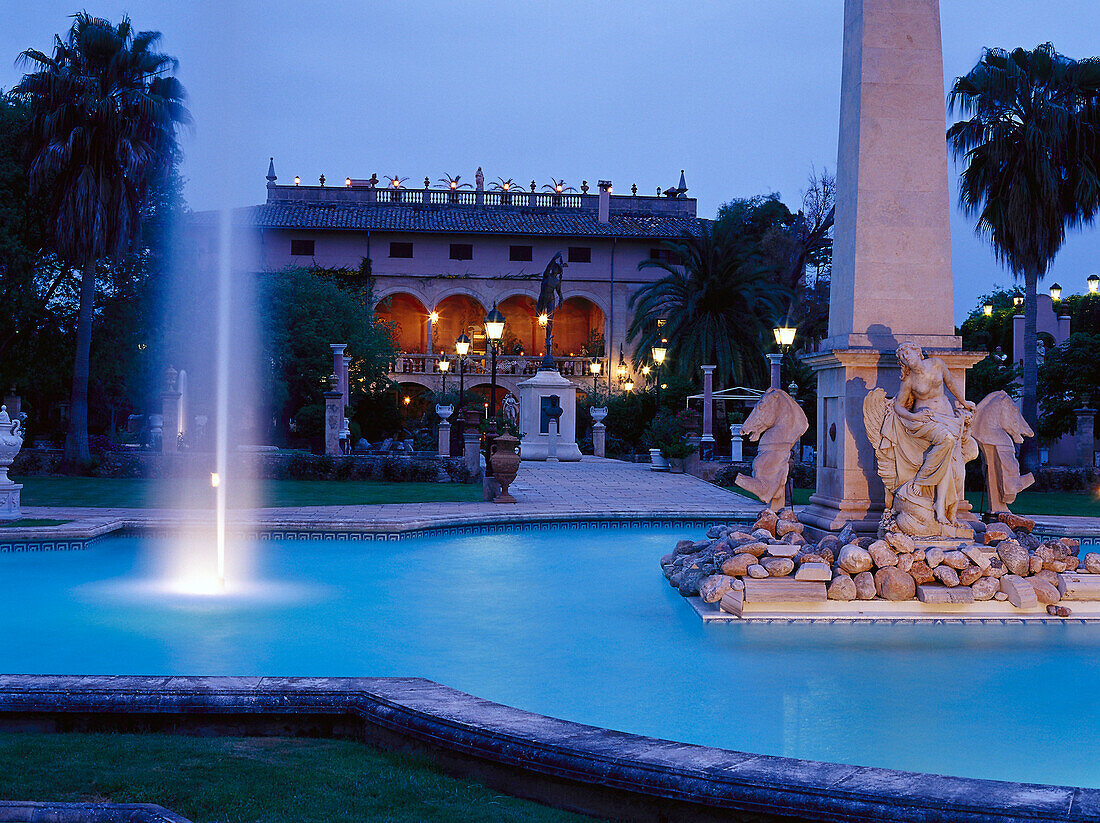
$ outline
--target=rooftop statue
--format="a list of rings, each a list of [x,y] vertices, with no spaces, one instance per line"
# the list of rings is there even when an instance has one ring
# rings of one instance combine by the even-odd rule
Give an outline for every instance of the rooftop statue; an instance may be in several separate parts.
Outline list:
[[[972,530],[958,521],[958,505],[964,498],[965,463],[978,455],[977,445],[970,435],[971,417],[976,405],[965,400],[962,388],[941,359],[934,357],[925,358],[920,347],[913,343],[903,343],[896,351],[902,378],[898,395],[891,400],[880,387],[869,393],[864,400],[864,420],[867,433],[876,455],[877,469],[886,489],[886,509],[882,526],[887,531],[897,530],[914,537],[935,538],[972,537]],[[950,390],[960,408],[953,405],[945,390]]]

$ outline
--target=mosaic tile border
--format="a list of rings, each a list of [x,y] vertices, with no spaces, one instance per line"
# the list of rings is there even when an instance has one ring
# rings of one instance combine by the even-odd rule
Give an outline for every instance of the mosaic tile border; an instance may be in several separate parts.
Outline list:
[[[51,551],[82,551],[101,538],[87,539],[74,538],[43,540],[26,540],[0,541],[0,553],[46,552]]]

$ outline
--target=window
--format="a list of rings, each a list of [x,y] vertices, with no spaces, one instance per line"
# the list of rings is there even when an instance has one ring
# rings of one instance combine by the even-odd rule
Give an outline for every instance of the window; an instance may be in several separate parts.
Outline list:
[[[651,248],[649,254],[650,260],[660,260],[668,263],[672,265],[684,265],[684,258],[678,253],[668,249],[658,248]]]
[[[511,245],[509,248],[509,257],[510,261],[530,262],[533,258],[533,247],[528,245]]]
[[[413,258],[413,242],[391,242],[389,249],[389,258]]]
[[[568,263],[591,263],[591,247],[568,247]]]
[[[315,241],[311,239],[291,239],[291,247],[290,251],[291,255],[313,256],[315,252]]]
[[[455,260],[471,260],[473,256],[472,251],[472,244],[452,243],[450,246],[450,259]]]

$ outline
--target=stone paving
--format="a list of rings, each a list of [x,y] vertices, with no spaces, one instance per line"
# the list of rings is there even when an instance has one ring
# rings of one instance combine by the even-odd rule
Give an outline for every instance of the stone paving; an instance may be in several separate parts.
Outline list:
[[[568,519],[584,516],[601,518],[694,517],[739,519],[754,516],[761,504],[689,475],[650,471],[650,465],[587,457],[578,463],[552,463],[524,462],[510,490],[518,502],[514,504],[444,502],[266,508],[229,511],[229,523],[266,529],[319,529],[328,526],[345,530],[384,531],[417,529],[433,525],[516,521],[528,519]],[[209,524],[209,512],[181,509],[152,508],[126,509],[24,506],[24,518],[72,520],[62,526],[4,529],[0,536],[5,540],[96,537],[123,528],[158,528]]]

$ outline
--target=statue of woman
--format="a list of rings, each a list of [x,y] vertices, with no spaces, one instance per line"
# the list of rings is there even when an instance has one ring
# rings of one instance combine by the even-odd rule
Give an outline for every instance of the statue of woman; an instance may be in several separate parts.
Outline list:
[[[953,535],[952,530],[964,527],[957,521],[957,507],[964,494],[965,463],[977,456],[977,446],[968,434],[974,404],[965,399],[962,387],[941,359],[934,357],[925,358],[919,346],[904,342],[895,352],[901,368],[901,387],[891,403],[881,388],[866,397],[864,408],[866,429],[876,452],[879,473],[887,489],[887,502],[898,514],[897,522],[902,531],[917,536]],[[961,410],[954,407],[945,390],[950,390]]]

